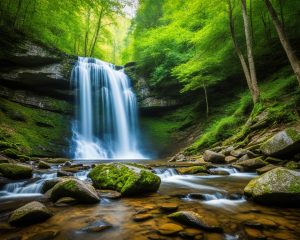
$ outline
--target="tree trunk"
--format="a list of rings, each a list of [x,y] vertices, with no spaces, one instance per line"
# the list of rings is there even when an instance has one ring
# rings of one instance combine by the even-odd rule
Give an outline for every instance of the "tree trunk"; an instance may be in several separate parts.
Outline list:
[[[17,9],[13,24],[13,27],[15,30],[16,26],[17,20],[19,16],[20,11],[22,6],[22,1],[24,0],[19,0],[18,3]]]
[[[251,95],[254,103],[254,96],[253,91],[250,74],[249,71],[246,61],[238,45],[236,37],[234,21],[233,17],[231,0],[228,0],[228,6],[229,20],[231,36],[233,41],[235,50],[238,57],[241,63],[242,67],[247,83]]]
[[[206,116],[208,119],[209,113],[209,108],[208,99],[206,86],[204,82],[203,83],[203,88],[205,97],[206,107]]]
[[[90,56],[91,58],[94,53],[95,46],[97,42],[99,36],[99,32],[101,28],[102,24],[102,20],[104,11],[103,7],[102,7],[100,12],[96,28],[94,35],[92,40],[90,54]]]
[[[281,24],[282,22],[283,31],[285,28],[285,23],[283,9],[283,4],[282,0],[278,0],[279,2],[280,10]]]
[[[88,39],[90,28],[90,18],[91,8],[89,7],[87,14],[87,26],[85,34],[85,38],[84,51],[84,56],[86,57],[88,53]]]
[[[265,3],[271,16],[273,23],[274,24],[279,37],[281,43],[286,53],[291,65],[294,72],[297,78],[299,84],[300,86],[300,64],[298,59],[294,52],[288,39],[283,28],[282,24],[279,19],[270,1],[269,0],[265,0]]]
[[[249,12],[250,17],[251,29],[251,35],[253,42],[254,46],[255,44],[254,38],[254,34],[253,19],[253,5],[252,0],[250,0],[250,14]]]
[[[252,44],[252,40],[250,31],[249,22],[249,18],[247,14],[246,1],[247,0],[241,0],[242,4],[242,11],[244,23],[245,34],[247,50],[248,60],[250,75],[251,79],[251,83],[253,91],[253,99],[255,104],[259,99],[260,95],[259,90],[257,83],[257,79],[256,74],[254,59],[252,50],[253,50]]]

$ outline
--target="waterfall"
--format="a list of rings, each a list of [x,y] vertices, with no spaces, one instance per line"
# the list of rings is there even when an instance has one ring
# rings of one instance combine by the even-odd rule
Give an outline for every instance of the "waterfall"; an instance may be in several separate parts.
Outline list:
[[[138,148],[139,144],[138,139],[139,132],[137,112],[137,104],[135,95],[132,90],[130,80],[122,69],[116,70],[114,65],[92,58],[85,58],[79,57],[72,71],[71,79],[76,91],[76,101],[77,105],[76,116],[73,126],[73,142],[75,146],[75,159],[146,159]]]

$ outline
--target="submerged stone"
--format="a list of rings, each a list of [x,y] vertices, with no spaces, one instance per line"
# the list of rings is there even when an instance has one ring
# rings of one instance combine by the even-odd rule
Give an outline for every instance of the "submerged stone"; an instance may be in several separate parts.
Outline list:
[[[80,203],[96,203],[100,201],[100,199],[94,187],[77,179],[66,179],[61,182],[57,183],[53,188],[51,192],[50,199],[55,202],[59,199],[65,197],[70,197],[75,199]]]
[[[105,189],[114,190],[120,192],[123,196],[136,195],[134,194],[154,192],[158,190],[161,181],[159,177],[148,170],[124,164],[118,163],[111,163],[109,164],[101,164],[92,169],[89,175],[92,180],[95,187],[101,189]]]
[[[30,225],[36,223],[42,222],[51,217],[53,215],[52,214],[42,203],[34,201],[34,202],[29,203],[15,210],[12,214],[9,219],[9,223],[14,226],[25,226]]]
[[[300,197],[300,172],[295,171],[280,167],[278,167],[250,181],[244,189],[244,194],[255,201],[266,204],[271,205],[280,205],[284,206],[289,207],[293,205],[299,205]]]
[[[19,164],[5,163],[1,163],[0,166],[0,172],[4,178],[5,177],[11,179],[24,179],[31,178],[32,176],[32,168],[26,165]]]
[[[297,152],[299,152],[300,146],[300,132],[298,129],[294,128],[288,128],[276,134],[264,143],[261,146],[261,151],[266,155],[272,156],[291,155]]]
[[[165,235],[172,235],[177,233],[183,230],[183,227],[177,224],[171,223],[167,223],[162,225],[161,225],[158,230],[160,234]]]
[[[88,224],[88,225],[81,229],[83,231],[94,233],[100,232],[102,231],[113,227],[112,225],[104,221],[98,220],[99,221],[92,222]]]

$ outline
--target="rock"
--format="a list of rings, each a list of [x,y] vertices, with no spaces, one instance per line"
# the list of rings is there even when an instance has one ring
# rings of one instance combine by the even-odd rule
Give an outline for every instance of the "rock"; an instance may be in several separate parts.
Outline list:
[[[176,168],[176,171],[181,175],[190,174],[207,173],[207,169],[206,166],[192,166],[190,167],[186,167]]]
[[[236,162],[238,160],[237,157],[231,156],[226,156],[225,158],[225,162],[228,164]]]
[[[73,176],[73,174],[74,173],[65,171],[61,170],[58,170],[57,172],[57,176],[60,177],[62,177]]]
[[[158,190],[161,181],[159,177],[151,172],[151,171],[134,166],[118,163],[111,163],[109,164],[101,164],[92,169],[88,176],[92,179],[93,183],[96,188],[114,190],[120,192],[123,196],[127,196],[132,195],[143,193],[155,192]]]
[[[228,171],[215,169],[214,170],[213,168],[209,170],[209,173],[213,175],[222,175],[227,176],[225,175],[230,175],[230,173]]]
[[[262,144],[260,149],[265,155],[272,156],[292,155],[298,152],[300,148],[300,132],[298,129],[294,128],[288,128],[276,134],[264,143]]]
[[[117,199],[121,197],[121,193],[117,192],[118,191],[108,190],[97,190],[99,196],[102,198]]]
[[[204,193],[191,193],[187,195],[188,198],[193,199],[202,200],[206,200],[207,198],[206,194]]]
[[[68,161],[64,163],[63,166],[66,167],[70,167],[72,164],[72,162],[70,161]]]
[[[250,158],[248,154],[243,155],[241,158],[239,158],[238,162],[241,161],[249,160]]]
[[[70,197],[76,199],[77,202],[82,203],[96,203],[100,201],[100,199],[94,187],[81,181],[77,179],[66,179],[61,182],[57,183],[53,188],[51,194],[50,199],[55,202],[59,199],[65,197]]]
[[[214,163],[225,163],[225,155],[208,150],[206,150],[203,155],[203,157],[204,161]]]
[[[63,181],[65,179],[61,178],[53,178],[55,179],[50,179],[45,181],[43,184],[41,191],[43,193],[45,193],[52,188],[58,183]]]
[[[237,165],[241,166],[244,170],[248,171],[257,170],[255,169],[260,168],[267,165],[267,164],[263,159],[262,157],[258,157],[256,158],[251,159],[247,160],[246,160],[236,163]],[[233,164],[233,167],[235,167],[235,164]]]
[[[134,221],[139,222],[147,220],[152,218],[154,217],[150,214],[144,213],[139,213],[141,214],[136,214],[133,219]]]
[[[300,160],[300,153],[298,153],[294,155],[293,158],[295,161],[299,162]],[[1,157],[0,155],[0,159],[1,161]]]
[[[185,239],[203,239],[203,234],[201,230],[193,228],[188,228],[178,234]],[[194,237],[198,236],[201,238],[196,238]]]
[[[221,151],[221,153],[225,155],[225,156],[229,156],[231,151],[235,150],[234,149],[234,147],[232,146],[230,146]]]
[[[0,188],[5,185],[11,182],[11,180],[7,178],[3,177],[0,176]]]
[[[180,211],[171,214],[167,216],[176,221],[180,222],[189,226],[195,227],[199,227],[205,230],[209,231],[218,232],[222,232],[223,230],[215,219],[207,216],[203,217],[196,213],[191,211]]]
[[[39,169],[48,169],[52,167],[47,163],[43,161],[39,161],[38,166]]]
[[[43,160],[45,161],[52,164],[62,164],[71,160],[67,158],[48,158]]]
[[[111,224],[104,221],[98,220],[99,221],[92,222],[88,224],[88,225],[81,229],[81,231],[90,232],[94,232],[94,233],[103,231],[104,230],[114,227]]]
[[[244,230],[245,233],[247,237],[247,239],[256,240],[261,240],[259,239],[264,240],[264,239],[266,240],[267,238],[262,232],[256,229],[248,227],[247,226]]]
[[[188,161],[190,160],[188,156],[186,156],[181,152],[177,154],[172,157],[169,161],[170,162],[183,162]]]
[[[57,231],[45,231],[43,232],[42,232],[35,234],[32,236],[26,239],[27,240],[51,240],[56,238],[56,236],[60,233]]]
[[[256,172],[260,175],[265,173],[271,170],[272,170],[277,167],[278,166],[276,166],[272,164],[269,164],[265,166],[260,168],[256,169]]]
[[[165,235],[172,235],[177,233],[183,230],[183,227],[177,224],[170,223],[166,223],[166,224],[161,225],[158,230],[160,234]]]
[[[32,176],[32,168],[26,165],[19,164],[5,163],[1,163],[0,166],[0,172],[2,175],[3,176],[10,179],[24,179],[31,178]]]
[[[62,198],[57,201],[56,200],[55,206],[61,207],[75,204],[76,203],[77,203],[76,199],[69,197],[64,197]]]
[[[298,163],[297,163],[294,161],[290,161],[286,163],[285,166],[286,168],[294,170],[292,169],[298,169],[299,168]]]
[[[281,167],[278,167],[250,181],[244,189],[244,194],[255,201],[269,205],[279,205],[286,206],[299,205],[300,197],[300,173],[295,171],[286,169]]]
[[[169,212],[176,211],[178,208],[178,204],[174,203],[163,203],[161,204],[160,205],[160,210],[165,212]]]
[[[242,157],[242,156],[247,154],[248,152],[248,150],[244,149],[235,149],[237,150],[233,150],[230,152],[230,156],[231,155],[238,158]]]
[[[273,157],[270,157],[270,156],[266,158],[265,161],[272,164],[279,164],[283,162],[283,160]]]
[[[42,203],[34,201],[34,202],[29,203],[15,210],[11,215],[9,219],[9,223],[14,226],[25,226],[30,225],[36,223],[42,222],[46,220],[52,216],[52,214]]]

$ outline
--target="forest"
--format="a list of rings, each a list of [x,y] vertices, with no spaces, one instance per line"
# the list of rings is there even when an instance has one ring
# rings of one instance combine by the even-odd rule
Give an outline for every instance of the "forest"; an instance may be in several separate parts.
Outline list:
[[[0,0],[0,239],[40,240],[95,239],[153,240],[184,239],[217,240],[264,239],[271,240],[300,239],[300,120],[300,7],[299,0],[40,0]]]

